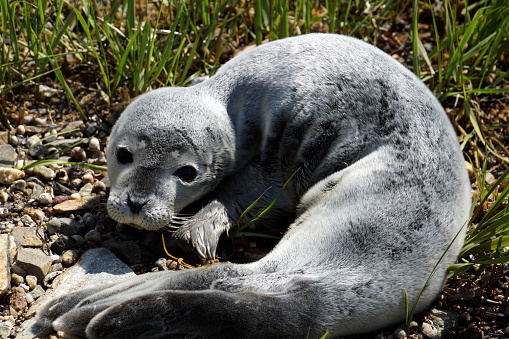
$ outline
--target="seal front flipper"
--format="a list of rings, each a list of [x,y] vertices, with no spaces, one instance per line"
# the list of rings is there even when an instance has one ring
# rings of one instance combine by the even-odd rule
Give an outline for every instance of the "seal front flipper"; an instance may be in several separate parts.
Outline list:
[[[198,255],[202,261],[213,261],[215,258],[217,244],[222,233],[230,229],[231,225],[231,221],[225,208],[221,202],[213,200],[199,211],[189,220],[177,229],[173,236],[180,241],[178,242],[184,249],[192,251]]]

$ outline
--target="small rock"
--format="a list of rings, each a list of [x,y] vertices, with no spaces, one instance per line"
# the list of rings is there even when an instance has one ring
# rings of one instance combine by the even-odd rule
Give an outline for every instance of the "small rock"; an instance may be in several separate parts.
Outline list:
[[[16,256],[16,245],[13,237],[9,234],[0,234],[0,296],[6,294],[9,290],[11,281],[10,280],[11,278],[10,267],[13,263]]]
[[[8,216],[9,215],[9,211],[8,208],[2,207],[0,207],[0,218],[4,218]]]
[[[42,193],[39,197],[38,202],[45,205],[51,204],[53,201],[53,196],[49,193]]]
[[[83,184],[89,184],[87,183],[93,184],[94,180],[92,173],[88,172],[83,175],[82,180]]]
[[[34,289],[37,284],[37,277],[36,277],[32,275],[27,275],[25,278],[26,283],[29,287],[30,289]]]
[[[85,243],[85,242],[84,238],[80,235],[74,235],[70,237],[75,241],[74,247],[77,248],[81,248]]]
[[[20,125],[22,124],[18,125],[16,129],[16,133],[19,135],[24,135],[26,130],[24,125]]]
[[[74,200],[78,200],[83,197],[78,193],[74,193],[72,194],[71,194],[69,198],[74,201]]]
[[[60,231],[61,224],[60,220],[57,219],[59,218],[53,218],[47,223],[46,227],[47,231],[50,235],[52,235]]]
[[[11,276],[11,284],[17,286],[25,282],[25,281],[23,277],[15,273],[12,273]]]
[[[65,250],[73,249],[75,246],[75,240],[72,238],[66,235],[61,235],[57,240],[52,243],[50,247],[51,251],[58,254],[62,254]]]
[[[66,266],[72,266],[79,258],[79,251],[77,250],[66,250],[62,255],[62,264]]]
[[[433,339],[436,338],[438,338],[438,332],[436,328],[428,323],[427,324],[426,322],[422,324],[421,329],[422,333],[426,336]]]
[[[30,148],[35,145],[39,143],[40,142],[40,138],[36,135],[33,135],[27,139],[27,147]]]
[[[9,144],[13,146],[18,146],[20,142],[19,138],[14,135],[11,135],[9,138]]]
[[[69,200],[69,197],[64,195],[57,195],[59,196],[54,196],[53,201],[56,204],[60,204],[64,202]]]
[[[8,317],[13,319],[13,323],[11,325],[9,322],[3,321],[0,324],[0,337],[1,339],[5,339],[10,338],[10,335],[12,330],[14,326],[14,318],[11,316]]]
[[[438,337],[444,337],[449,334],[451,330],[457,327],[459,323],[459,314],[453,311],[445,310],[432,309],[429,317],[437,331]]]
[[[11,186],[11,188],[15,191],[25,191],[27,184],[25,180],[20,179],[15,181],[14,181]]]
[[[28,292],[30,289],[28,285],[24,283],[23,283],[18,286],[21,287],[26,291],[24,292]]]
[[[34,299],[37,299],[45,293],[44,289],[39,285],[36,285],[33,290],[29,293]]]
[[[65,235],[70,236],[78,234],[83,235],[85,234],[87,230],[85,225],[82,223],[76,220],[68,218],[59,218],[59,220],[61,224],[60,228],[60,232]]]
[[[167,261],[165,258],[161,258],[159,259],[155,262],[156,266],[157,266],[163,270],[168,270]]]
[[[20,287],[16,287],[12,289],[12,293],[10,299],[10,303],[12,306],[16,311],[20,311],[24,310],[27,306],[26,295],[26,293],[24,289]]]
[[[89,141],[88,145],[88,149],[93,152],[98,151],[100,151],[100,141],[96,137],[92,137]]]
[[[85,132],[87,136],[91,136],[95,134],[96,133],[98,129],[98,125],[97,122],[88,122],[84,125],[86,126],[85,131]],[[97,139],[94,137],[90,139]],[[90,145],[90,140],[89,143]]]
[[[17,159],[17,154],[15,149],[10,145],[0,145],[0,167],[5,167],[12,168],[13,165]]]
[[[97,193],[106,191],[106,184],[104,182],[100,181],[96,181],[93,185],[93,191]]]
[[[35,222],[34,221],[31,217],[30,215],[23,215],[20,219],[20,220],[24,225],[28,227],[32,227],[36,226]]]
[[[37,166],[33,168],[33,173],[38,176],[46,180],[53,180],[55,177],[56,176],[55,171],[45,166]]]
[[[460,324],[464,326],[466,326],[470,323],[471,319],[472,318],[470,313],[468,312],[464,312],[460,315],[459,320]]]
[[[35,275],[39,281],[42,281],[49,270],[52,263],[52,258],[39,249],[25,248],[20,248],[18,251],[17,264],[27,271],[30,275]]]
[[[29,149],[29,153],[33,160],[34,159],[39,159],[41,158],[48,153],[48,149],[49,149],[47,146],[39,144],[37,144]]]
[[[9,199],[9,194],[7,192],[3,191],[1,191],[0,194],[0,201],[4,203],[6,203]]]
[[[401,329],[402,328],[397,328],[393,333],[394,338],[400,339],[404,339],[407,338],[407,334],[406,334],[405,330]]]
[[[91,230],[85,234],[85,241],[89,242],[100,243],[101,239],[101,234],[97,230],[93,229]]]
[[[0,167],[0,184],[6,185],[10,185],[11,184],[16,180],[24,177],[25,176],[24,171],[11,168]]]
[[[61,203],[54,206],[53,209],[55,213],[62,213],[80,210],[84,209],[88,210],[96,207],[99,203],[99,198],[95,196],[90,196],[88,197],[84,197],[79,199],[71,200],[66,201]]]
[[[80,147],[74,147],[71,151],[71,157],[76,160],[82,162],[86,160],[86,153],[84,149]]]
[[[34,124],[39,126],[43,126],[47,124],[47,118],[46,118],[39,117],[34,119]]]
[[[82,197],[87,197],[91,195],[93,189],[93,185],[90,183],[86,183],[79,191],[79,195]]]
[[[93,215],[92,214],[87,212],[87,213],[84,214],[83,218],[83,222],[88,228],[92,228],[95,226],[96,222],[96,221]]]
[[[28,292],[25,296],[26,300],[28,305],[32,304],[35,300],[31,294],[29,293]]]
[[[57,138],[58,137],[57,134],[58,133],[56,129],[51,129],[50,131],[44,134],[45,138],[46,138],[45,140],[47,143],[54,142]]]
[[[39,247],[43,245],[44,234],[42,230],[35,227],[14,227],[11,234],[14,238],[15,242],[17,246],[30,247]]]
[[[122,241],[120,242],[115,242],[111,244],[111,248],[114,254],[129,265],[133,265],[141,260],[141,251],[139,245],[132,241]]]

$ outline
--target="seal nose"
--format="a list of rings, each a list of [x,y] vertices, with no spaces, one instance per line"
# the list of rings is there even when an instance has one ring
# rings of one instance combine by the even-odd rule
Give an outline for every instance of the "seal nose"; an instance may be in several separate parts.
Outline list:
[[[142,199],[141,199],[138,197],[128,195],[127,200],[127,204],[133,214],[138,214],[141,210],[148,202],[148,200]]]

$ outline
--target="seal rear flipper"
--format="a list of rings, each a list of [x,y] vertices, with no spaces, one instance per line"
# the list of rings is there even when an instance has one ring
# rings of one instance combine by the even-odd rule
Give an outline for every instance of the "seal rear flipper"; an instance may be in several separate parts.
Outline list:
[[[148,338],[179,337],[222,338],[271,338],[277,333],[278,338],[306,336],[309,330],[313,337],[326,332],[325,328],[318,328],[312,319],[315,312],[309,308],[315,303],[304,300],[292,293],[267,294],[251,292],[233,293],[215,290],[205,291],[166,291],[148,294],[128,299],[101,312],[91,320],[86,330],[87,338]],[[81,317],[80,312],[72,312],[67,320],[71,322]]]

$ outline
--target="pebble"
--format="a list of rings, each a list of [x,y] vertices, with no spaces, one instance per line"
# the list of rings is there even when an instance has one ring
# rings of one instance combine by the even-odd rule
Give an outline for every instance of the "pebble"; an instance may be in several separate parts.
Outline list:
[[[33,290],[29,293],[34,299],[37,299],[45,293],[44,289],[39,285],[36,285]]]
[[[53,209],[55,213],[62,213],[80,210],[89,210],[95,207],[99,204],[99,198],[95,196],[89,196],[91,197],[86,197],[65,201],[61,203],[54,206]]]
[[[93,185],[90,183],[86,183],[79,191],[79,195],[82,197],[87,197],[91,196],[92,191],[93,189]]]
[[[160,270],[168,270],[167,261],[165,258],[162,258],[158,259],[155,263],[155,265],[159,267],[160,268],[162,269]]]
[[[421,329],[422,333],[426,336],[433,339],[438,337],[438,333],[437,329],[428,323],[426,323],[426,322],[422,324]]]
[[[0,234],[0,295],[4,295],[9,291],[10,285],[10,277],[11,279],[10,267],[13,263],[16,256],[16,245],[13,237],[9,234]]]
[[[0,218],[4,218],[8,216],[9,215],[9,211],[8,208],[4,207],[0,207]]]
[[[30,148],[36,144],[40,142],[40,138],[36,135],[33,135],[27,139],[27,147]]]
[[[22,288],[26,291],[24,292],[28,292],[30,289],[30,288],[27,284],[23,283],[18,286]]]
[[[25,282],[23,276],[21,276],[15,273],[11,273],[11,284],[16,286],[21,284]]]
[[[25,173],[21,170],[10,168],[0,167],[0,184],[6,185],[10,185],[11,184],[15,181],[25,176]]]
[[[37,277],[36,277],[32,275],[27,275],[25,278],[26,283],[29,287],[30,289],[34,289],[37,284]]]
[[[33,168],[33,173],[38,176],[46,180],[52,180],[54,179],[56,175],[55,171],[54,171],[48,167],[44,166],[38,166]]]
[[[30,155],[33,159],[40,158],[47,154],[49,148],[47,146],[39,144],[36,144],[29,149],[29,153]]]
[[[78,193],[72,193],[69,198],[71,199],[69,200],[77,200],[83,197]]]
[[[93,184],[94,180],[92,173],[88,172],[83,175],[82,180],[83,184]]]
[[[12,289],[12,293],[10,299],[10,303],[14,309],[14,310],[19,311],[20,311],[24,310],[27,306],[26,298],[26,294],[25,290],[21,287],[16,287]]]
[[[129,265],[133,265],[141,260],[141,250],[138,244],[133,241],[123,241],[119,242],[113,242],[111,245],[111,249],[113,253],[123,261]]]
[[[0,167],[12,167],[16,160],[18,155],[17,154],[15,149],[10,145],[0,145]]]
[[[4,203],[6,203],[7,202],[9,198],[9,194],[7,192],[3,191],[1,192],[0,193],[0,201]]]
[[[85,150],[81,147],[74,147],[71,151],[71,157],[81,162],[82,162],[86,160],[86,154]]]
[[[39,247],[43,245],[43,241],[44,235],[42,230],[35,227],[14,227],[11,233],[17,246],[30,247]],[[24,215],[24,217],[28,217],[28,215]]]
[[[25,296],[26,300],[28,305],[32,304],[35,300],[31,293],[27,293]]]
[[[62,264],[66,266],[72,266],[79,258],[79,251],[77,250],[66,250],[62,255]]]
[[[100,142],[98,138],[92,137],[89,141],[88,145],[88,149],[93,152],[98,151],[100,151]]]
[[[407,334],[406,334],[405,330],[401,329],[402,328],[397,328],[393,333],[394,338],[400,339],[404,339],[407,338]]]
[[[18,251],[17,264],[27,271],[31,275],[35,275],[39,281],[42,281],[49,270],[52,263],[52,258],[39,249],[27,248],[20,248]]]
[[[82,219],[83,224],[89,228],[94,228],[96,221],[93,214],[92,214],[88,212],[83,215],[83,221]]]
[[[48,233],[52,235],[58,232],[60,232],[61,222],[57,218],[53,218],[47,223],[46,228]]]
[[[87,230],[85,225],[82,223],[76,220],[68,218],[59,218],[60,223],[61,221],[60,232],[65,235],[70,236],[78,234],[83,235],[85,234]]]
[[[85,242],[84,238],[80,235],[74,235],[71,237],[75,242],[74,247],[77,248],[81,248],[85,243]]]
[[[101,192],[105,192],[106,190],[106,184],[102,181],[96,181],[93,185],[93,191],[97,193]]]
[[[21,125],[18,125],[16,129],[16,133],[19,135],[24,135],[26,130],[24,125],[20,124]]]
[[[33,220],[30,215],[24,214],[20,219],[20,220],[24,225],[29,227],[30,229],[32,226],[36,226],[35,222]]]
[[[47,118],[43,118],[39,117],[34,119],[34,124],[39,126],[43,126],[46,125],[47,121]]]
[[[101,241],[101,234],[97,230],[93,229],[91,230],[85,234],[85,241],[89,242],[100,243]]]
[[[38,202],[45,205],[51,204],[53,201],[53,196],[49,193],[42,193],[39,197]]]
[[[19,141],[19,140],[15,135],[11,135],[9,138],[9,143],[13,146],[18,146],[20,142]]]
[[[86,126],[85,132],[87,136],[89,136],[93,135],[97,132],[98,128],[98,126],[97,122],[87,122],[85,126]],[[92,139],[94,139],[93,137]]]
[[[25,180],[21,179],[20,179],[13,182],[11,187],[13,190],[20,191],[25,191],[27,184]]]

